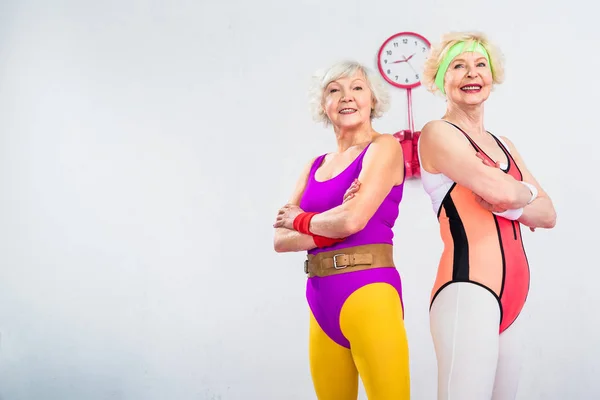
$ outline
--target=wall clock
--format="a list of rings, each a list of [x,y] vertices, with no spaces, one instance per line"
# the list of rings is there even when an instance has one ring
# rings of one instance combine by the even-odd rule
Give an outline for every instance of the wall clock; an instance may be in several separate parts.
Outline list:
[[[400,32],[389,37],[381,46],[378,55],[377,60],[379,72],[387,82],[396,87],[404,89],[410,89],[415,88],[421,85],[420,79],[424,64],[429,52],[431,45],[429,41],[421,35],[413,32]]]
[[[429,55],[431,44],[424,36],[413,32],[400,32],[389,37],[380,47],[377,58],[378,69],[383,78],[394,87],[407,90],[408,129],[398,131],[394,135],[402,145],[404,156],[406,178],[420,178],[420,165],[417,148],[420,132],[415,132],[414,125],[414,119],[412,111],[412,89],[421,86],[421,75],[426,60]]]

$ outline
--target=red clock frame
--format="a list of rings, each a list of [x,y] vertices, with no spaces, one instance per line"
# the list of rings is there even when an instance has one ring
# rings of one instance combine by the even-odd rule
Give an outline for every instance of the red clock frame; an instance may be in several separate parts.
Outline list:
[[[426,43],[429,48],[431,48],[431,43],[423,36],[414,32],[406,31],[397,33],[389,37],[381,46],[378,53],[377,58],[377,65],[380,73],[383,78],[390,84],[396,87],[403,89],[412,89],[420,86],[421,82],[419,81],[413,84],[408,85],[402,84],[395,82],[388,78],[384,71],[383,67],[381,64],[381,55],[385,47],[388,43],[394,39],[399,36],[405,36],[410,35],[416,37]]]

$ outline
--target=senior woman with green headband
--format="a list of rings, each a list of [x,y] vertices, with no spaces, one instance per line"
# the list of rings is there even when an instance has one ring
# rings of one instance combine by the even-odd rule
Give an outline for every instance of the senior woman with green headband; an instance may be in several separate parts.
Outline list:
[[[483,400],[515,399],[520,365],[519,335],[522,328],[521,314],[529,289],[529,267],[521,236],[521,224],[533,229],[554,227],[556,216],[551,199],[528,170],[513,143],[508,139],[486,131],[484,121],[484,105],[494,85],[503,82],[503,66],[498,52],[482,34],[453,33],[445,36],[439,45],[433,47],[425,66],[422,82],[433,92],[438,91],[446,97],[447,109],[442,119],[429,122],[423,127],[419,143],[422,185],[431,199],[433,210],[439,221],[441,237],[444,245],[431,295],[430,312],[430,327],[438,363],[438,399]]]

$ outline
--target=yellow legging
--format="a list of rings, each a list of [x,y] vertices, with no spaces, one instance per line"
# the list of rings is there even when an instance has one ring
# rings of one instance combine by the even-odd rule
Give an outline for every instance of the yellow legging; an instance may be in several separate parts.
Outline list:
[[[350,350],[334,342],[321,328],[311,311],[310,316],[310,331],[309,352],[311,373],[318,400],[356,400],[358,395],[358,376],[359,373],[369,400],[401,400],[410,399],[409,354],[401,301],[396,289],[387,283],[372,283],[355,290],[345,302],[340,313],[340,325],[343,333],[350,343]]]

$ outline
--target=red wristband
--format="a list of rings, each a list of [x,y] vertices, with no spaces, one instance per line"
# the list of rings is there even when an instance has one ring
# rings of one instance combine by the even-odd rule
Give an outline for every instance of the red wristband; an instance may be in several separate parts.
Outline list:
[[[315,235],[313,235],[313,239],[317,247],[320,248],[332,246],[335,244],[342,242],[345,239],[337,239],[331,238]]]
[[[316,212],[303,212],[297,216],[294,220],[293,225],[294,229],[299,232],[305,234],[312,236],[316,246],[319,248],[328,247],[343,241],[345,239],[330,238],[322,236],[316,235],[310,232],[310,222],[313,217],[319,213]]]
[[[305,234],[312,235],[309,229],[311,218],[318,214],[317,212],[303,212],[296,217],[293,222],[293,226],[295,230],[301,233]]]

